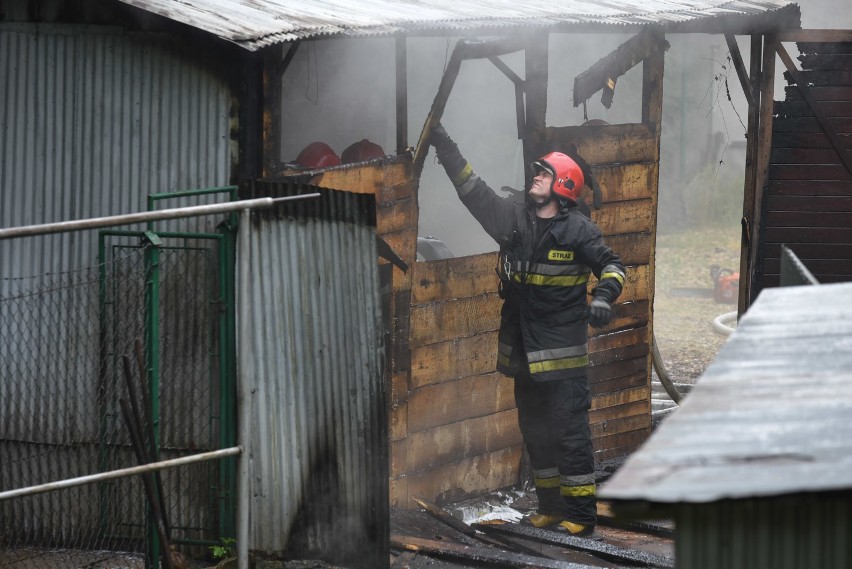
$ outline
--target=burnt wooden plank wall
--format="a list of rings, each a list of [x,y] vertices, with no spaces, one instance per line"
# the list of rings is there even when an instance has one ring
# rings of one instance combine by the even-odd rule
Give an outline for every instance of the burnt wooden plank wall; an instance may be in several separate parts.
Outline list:
[[[389,371],[390,497],[393,507],[416,508],[415,497],[438,501],[455,499],[514,484],[518,480],[523,449],[513,394],[513,380],[495,372],[500,300],[497,294],[496,253],[428,262],[415,262],[418,215],[415,180],[410,155],[385,162],[330,169],[309,180],[310,185],[376,195],[378,233],[410,267],[406,273],[394,266],[392,274]],[[593,398],[590,420],[596,457],[600,461],[629,454],[645,440],[650,430],[650,342],[659,147],[659,122],[636,124],[549,128],[545,132],[546,143],[554,148],[572,144],[590,164],[603,191],[603,208],[592,213],[610,245],[621,255],[627,267],[627,284],[615,308],[615,319],[605,330],[590,329],[590,380]]]
[[[431,262],[415,262],[411,271],[409,348],[410,352],[410,375],[397,374],[392,390],[391,497],[393,506],[414,508],[413,496],[436,501],[452,500],[516,483],[523,451],[513,394],[513,380],[495,372],[500,300],[497,294],[496,252]],[[616,307],[616,319],[605,329],[592,331],[590,380],[594,399],[590,418],[597,460],[623,456],[636,449],[650,432],[650,318],[653,295],[653,255],[656,213],[659,138],[657,125],[632,125],[572,127],[545,130],[548,145],[574,144],[591,165],[603,190],[604,207],[592,214],[613,248],[622,256],[628,268],[626,288]]]
[[[793,82],[789,73],[784,73],[790,84],[786,88],[785,100],[775,102],[769,172],[764,202],[760,259],[763,264],[758,273],[761,287],[779,286],[780,244],[787,244],[821,283],[852,281],[852,179],[800,90]],[[850,153],[852,148],[852,43],[799,43],[801,73],[819,107],[830,123],[840,141],[844,152]]]
[[[552,128],[547,131],[548,141],[553,148],[574,146],[590,165],[603,193],[603,208],[591,213],[610,246],[620,255],[627,268],[627,279],[624,290],[615,307],[615,319],[606,329],[590,328],[590,382],[593,398],[590,420],[596,459],[603,460],[623,456],[633,451],[646,439],[651,427],[650,402],[650,373],[651,313],[653,302],[653,254],[655,242],[658,174],[659,170],[659,127],[653,123]]]

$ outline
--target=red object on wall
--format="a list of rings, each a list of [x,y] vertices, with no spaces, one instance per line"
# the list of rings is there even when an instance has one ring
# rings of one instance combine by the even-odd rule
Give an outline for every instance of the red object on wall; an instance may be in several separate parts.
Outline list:
[[[308,168],[325,168],[340,165],[341,160],[330,146],[322,142],[317,141],[309,144],[302,150],[296,159],[295,162]]]
[[[343,163],[351,163],[364,161],[384,157],[385,153],[381,146],[366,139],[363,139],[348,146],[342,153],[341,157]]]

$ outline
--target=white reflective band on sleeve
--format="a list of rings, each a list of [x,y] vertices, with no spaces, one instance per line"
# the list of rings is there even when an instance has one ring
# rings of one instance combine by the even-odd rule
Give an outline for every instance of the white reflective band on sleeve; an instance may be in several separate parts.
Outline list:
[[[586,265],[557,265],[537,263],[533,263],[526,268],[523,272],[534,273],[551,276],[564,275],[576,275],[589,274],[591,271]],[[521,271],[520,263],[516,263],[516,270]]]
[[[594,473],[589,473],[591,474],[568,476],[561,476],[561,485],[566,486],[582,486],[586,485],[595,484],[596,479]]]
[[[606,265],[602,271],[601,275],[601,279],[606,278],[614,278],[620,282],[623,286],[626,276],[624,272],[618,267],[614,265]]]
[[[564,348],[543,350],[527,353],[528,362],[537,362],[550,360],[554,360],[571,357],[581,356],[588,353],[587,343],[582,345]]]
[[[540,469],[534,469],[534,476],[537,478],[546,478],[557,477],[559,476],[559,472],[557,467],[550,467],[552,468]]]

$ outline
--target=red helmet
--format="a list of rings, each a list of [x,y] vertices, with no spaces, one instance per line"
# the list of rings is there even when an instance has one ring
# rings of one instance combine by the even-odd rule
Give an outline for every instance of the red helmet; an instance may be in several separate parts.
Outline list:
[[[366,139],[363,139],[350,145],[342,152],[341,157],[343,163],[352,163],[365,161],[386,156],[381,146]]]
[[[569,199],[576,202],[585,184],[584,176],[580,167],[571,157],[559,152],[552,152],[543,156],[532,164],[533,168],[545,169],[553,175],[553,181],[551,187],[551,191],[559,196]]]
[[[341,161],[340,159],[330,146],[322,142],[312,142],[302,150],[296,159],[297,163],[308,168],[325,168],[340,165]]]

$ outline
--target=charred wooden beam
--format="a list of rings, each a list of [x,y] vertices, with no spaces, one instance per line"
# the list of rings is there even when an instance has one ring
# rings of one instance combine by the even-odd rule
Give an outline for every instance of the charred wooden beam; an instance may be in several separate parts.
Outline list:
[[[603,89],[614,89],[616,79],[645,59],[660,51],[665,51],[669,44],[665,40],[662,34],[655,28],[650,26],[631,38],[579,75],[574,78],[573,103],[575,107],[586,101],[595,93]],[[604,99],[605,107],[609,107]]]
[[[408,536],[391,535],[391,546],[441,557],[463,560],[463,561],[523,569],[600,569],[585,565],[514,553],[497,551],[489,547],[478,547],[451,543]]]
[[[762,49],[762,36],[755,34],[751,36],[750,59],[750,74],[749,81],[755,96],[754,104],[749,105],[747,121],[747,139],[745,173],[741,227],[741,248],[740,271],[741,278],[738,302],[738,314],[743,314],[750,304],[750,292],[752,278],[750,270],[751,248],[757,245],[752,243],[752,225],[754,214],[754,195],[756,191],[756,172],[758,139],[759,111],[759,91],[755,88],[759,81]]]
[[[289,67],[302,41],[297,40],[289,45],[287,51],[281,61],[276,66],[274,70],[273,79],[280,81],[283,75]]]
[[[750,282],[748,303],[750,306],[760,290],[755,286],[755,282],[760,282],[762,267],[759,263],[759,237],[762,233],[763,219],[763,199],[769,174],[769,166],[771,151],[771,142],[774,118],[774,96],[776,52],[775,47],[778,43],[774,35],[765,35],[762,58],[761,71],[759,120],[755,171],[754,204],[751,240],[753,244],[751,249],[749,265],[751,281]]]
[[[493,63],[502,73],[516,85],[524,86],[525,81],[521,78],[497,56],[489,56],[487,59]]]
[[[456,44],[440,83],[431,108],[425,122],[418,141],[413,160],[414,177],[419,179],[424,165],[429,146],[429,136],[433,126],[439,124],[447,102],[459,72],[463,53],[465,49],[463,39]]]
[[[428,137],[434,124],[439,123],[458,74],[463,60],[489,58],[515,52],[525,48],[525,40],[521,38],[512,38],[514,39],[483,42],[475,42],[464,40],[457,42],[446,68],[431,108],[419,137],[413,160],[414,175],[416,179],[420,177],[428,150]]]
[[[524,103],[525,81],[522,79],[497,56],[492,56],[487,58],[508,78],[513,82],[515,91],[515,97],[516,115],[518,138],[523,139],[525,128],[525,107]]]
[[[452,516],[436,505],[430,503],[416,497],[411,498],[434,518],[465,535],[472,537],[476,536],[476,530],[471,527],[466,523]]]
[[[391,569],[410,569],[411,565],[414,561],[417,555],[417,551],[405,550],[394,559],[391,565]]]
[[[616,517],[598,514],[597,519],[598,525],[602,525],[615,528],[666,538],[674,538],[674,530],[670,528],[645,522],[633,521],[627,521]]]
[[[529,42],[525,51],[526,104],[525,115],[525,127],[522,139],[523,143],[525,174],[525,180],[532,177],[531,162],[548,150],[544,147],[545,137],[548,73],[548,34],[542,34]]]
[[[649,28],[646,32],[651,39],[649,41],[657,48],[652,48],[646,58],[643,59],[642,113],[642,123],[653,125],[657,128],[655,144],[659,152],[659,128],[662,118],[663,83],[664,75],[664,52],[669,47],[660,28]],[[654,180],[654,188],[658,187],[658,181]]]
[[[279,61],[277,57],[277,51],[271,49],[268,55],[264,57],[264,69],[267,70],[263,79],[263,119],[262,132],[263,146],[262,173],[266,175],[273,175],[280,169],[281,155],[281,137],[280,128],[282,117],[281,84],[282,77],[290,65],[300,45],[301,41],[295,41],[289,45],[285,54]]]
[[[807,29],[803,30],[794,30],[778,33],[777,36],[778,41],[785,42],[823,42],[827,43],[844,42],[852,42],[852,30],[844,29]]]
[[[749,106],[755,104],[755,98],[751,82],[750,81],[737,43],[735,37],[731,34],[725,34],[725,38],[731,57],[731,59],[745,95]]]
[[[499,526],[487,526],[475,523],[473,527],[487,533],[504,533],[558,546],[566,547],[594,555],[603,559],[649,567],[674,568],[674,560],[633,549],[626,549],[592,539],[577,537],[554,531],[518,524],[507,524]]]
[[[480,59],[500,56],[524,50],[527,45],[527,40],[523,37],[499,40],[479,41],[470,41],[462,40],[461,43],[463,49],[461,55],[463,59]]]
[[[790,75],[794,78],[795,82],[819,123],[822,129],[830,141],[832,146],[849,173],[852,176],[852,156],[845,150],[844,145],[837,135],[836,130],[829,119],[822,110],[802,76],[801,72],[797,68],[783,45],[777,43],[775,47],[778,54],[785,65]]]

